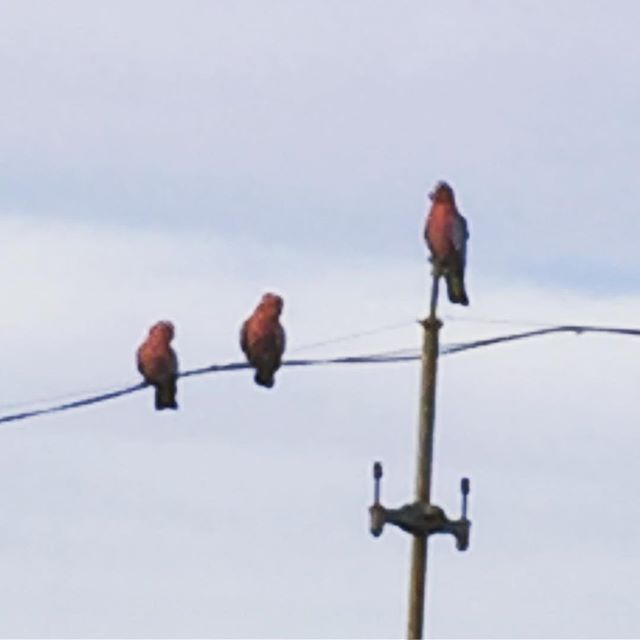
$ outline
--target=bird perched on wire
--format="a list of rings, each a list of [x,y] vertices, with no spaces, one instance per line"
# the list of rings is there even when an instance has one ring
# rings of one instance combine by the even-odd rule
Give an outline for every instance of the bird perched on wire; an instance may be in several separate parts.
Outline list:
[[[466,306],[469,302],[464,283],[467,243],[469,236],[466,219],[457,211],[453,189],[445,181],[439,181],[429,196],[432,203],[426,222],[424,233],[424,237],[431,253],[431,260],[434,266],[434,274],[437,278],[442,274],[446,280],[449,301]]]
[[[251,366],[256,370],[254,378],[256,384],[270,389],[275,384],[274,375],[281,365],[281,361],[285,348],[285,332],[279,321],[283,306],[283,300],[280,296],[273,293],[265,293],[251,316],[243,323],[240,334],[240,346]]]
[[[176,400],[178,365],[176,353],[170,345],[174,337],[174,325],[168,321],[159,321],[150,328],[148,336],[141,346],[137,349],[137,363],[138,369],[147,383],[155,387],[155,410],[172,409],[178,409]]]

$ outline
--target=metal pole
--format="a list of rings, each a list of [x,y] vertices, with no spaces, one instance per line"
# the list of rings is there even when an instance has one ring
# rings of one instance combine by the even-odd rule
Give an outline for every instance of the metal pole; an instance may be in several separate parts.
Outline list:
[[[439,334],[442,323],[436,317],[439,277],[436,268],[434,270],[429,317],[421,323],[424,329],[423,342],[418,445],[416,479],[416,501],[430,503],[435,413],[435,397]],[[423,626],[426,589],[427,551],[427,537],[417,535],[413,538],[409,596],[409,610],[407,636],[410,640],[420,640],[423,636]]]

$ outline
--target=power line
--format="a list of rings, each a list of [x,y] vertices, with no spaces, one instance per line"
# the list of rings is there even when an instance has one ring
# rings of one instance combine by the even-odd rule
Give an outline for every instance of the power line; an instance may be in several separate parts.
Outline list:
[[[524,326],[544,328],[551,328],[559,325],[557,322],[545,322],[538,320],[530,320],[511,318],[502,318],[483,316],[460,316],[444,315],[443,318],[445,321],[460,322],[476,324],[504,325],[509,326]]]
[[[586,333],[594,333],[635,337],[640,337],[640,329],[633,328],[605,327],[586,325],[562,325],[529,331],[509,334],[466,342],[443,345],[439,351],[442,356],[500,344],[553,334],[572,333],[579,335]],[[299,359],[284,360],[282,367],[303,367],[356,364],[383,364],[412,362],[421,359],[417,348],[407,348],[364,355],[329,358]],[[0,416],[0,424],[18,421],[42,415],[62,412],[99,403],[134,393],[148,387],[148,383],[142,382],[137,384],[44,408]],[[192,369],[179,373],[178,378],[187,378],[212,373],[218,373],[248,369],[250,365],[245,362],[232,362],[224,364],[216,364]]]
[[[488,346],[552,334],[565,333],[572,333],[579,335],[586,333],[596,333],[640,337],[640,329],[628,328],[606,327],[602,327],[583,325],[564,325],[517,333],[509,334],[492,338],[476,340],[471,342],[462,343],[445,346],[446,351],[441,355],[456,353]]]
[[[0,411],[14,410],[41,404],[58,404],[68,400],[82,396],[94,396],[106,394],[112,391],[120,390],[127,385],[124,383],[122,384],[88,388],[54,395],[48,395],[44,397],[5,403],[0,404]]]
[[[419,324],[418,320],[405,319],[397,322],[329,338],[319,341],[300,344],[288,350],[290,354],[315,349],[319,347],[336,344],[369,336],[376,335]],[[534,320],[480,316],[463,316],[443,315],[444,319],[449,322],[455,322],[520,326],[547,328],[557,327],[558,323],[545,322]],[[95,395],[108,392],[120,388],[117,384],[106,387],[88,389],[35,399],[0,404],[0,410],[14,409],[41,403],[55,403],[84,394]],[[405,353],[412,349],[401,349],[397,353]]]
[[[62,412],[99,403],[119,397],[131,394],[150,386],[148,383],[142,382],[127,387],[48,407],[1,416],[0,423],[6,423],[18,421],[42,415]],[[318,366],[336,364],[371,364],[397,362],[405,362],[418,359],[419,355],[398,355],[393,352],[388,354],[384,353],[370,355],[329,358],[288,360],[283,362],[282,366],[295,367]],[[247,369],[251,366],[246,362],[232,362],[225,364],[217,364],[185,371],[178,374],[179,378],[193,377],[210,373],[218,373]]]
[[[410,326],[417,323],[413,320],[404,320],[399,322],[385,325],[371,329],[339,336],[321,341],[299,345],[288,351],[291,353],[318,348],[323,346],[335,344],[367,336],[375,335]]]
[[[287,351],[293,353],[315,349],[319,347],[336,344],[368,336],[376,335],[418,324],[417,320],[406,320],[395,323],[383,325],[378,327],[342,335],[315,342],[305,343],[293,347]],[[121,389],[123,385],[111,385],[107,387],[86,389],[40,398],[0,404],[0,411],[6,411],[45,403],[57,404],[85,394],[91,397],[106,395],[113,391]],[[445,315],[444,319],[450,322],[460,322],[550,328],[558,327],[557,324],[523,320],[478,316],[465,316],[465,317]],[[414,348],[396,350],[387,354],[405,355],[418,353]],[[184,372],[182,376],[194,375],[193,372]],[[446,348],[452,349],[460,345],[452,345]],[[207,368],[203,368],[202,372],[207,372]],[[468,345],[465,349],[472,348]]]
[[[106,401],[118,397],[130,394],[148,386],[145,382],[127,387],[110,392],[97,395],[41,409],[32,410],[0,417],[0,423],[5,423],[22,420],[46,414],[61,412]]]
[[[86,389],[28,400],[0,404],[0,411],[6,411],[41,404],[59,404],[63,401],[83,395],[101,397],[119,389],[126,385],[112,385],[105,387]],[[356,332],[349,333],[319,341],[301,344],[288,349],[288,353],[296,353],[313,349],[324,346],[331,345],[367,336],[372,336],[413,325],[416,321],[406,320]],[[201,372],[206,373],[210,369],[208,367],[180,374],[183,378]]]

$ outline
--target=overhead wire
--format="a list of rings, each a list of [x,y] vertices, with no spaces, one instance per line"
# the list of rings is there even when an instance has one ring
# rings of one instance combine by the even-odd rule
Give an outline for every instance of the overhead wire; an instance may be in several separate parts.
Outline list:
[[[295,353],[309,350],[324,346],[336,344],[352,340],[379,334],[410,326],[416,322],[415,320],[405,320],[398,322],[371,329],[339,336],[320,341],[298,345],[291,349],[289,353]]]
[[[376,335],[417,324],[418,320],[406,319],[398,322],[356,332],[348,333],[318,341],[299,344],[288,350],[289,353],[296,353],[321,347],[336,344],[369,336]],[[542,327],[557,327],[558,323],[545,322],[511,318],[501,318],[482,316],[461,316],[445,314],[441,317],[448,322],[454,322],[521,326]],[[37,403],[59,401],[85,394],[97,394],[118,388],[117,384],[106,387],[87,389],[31,400],[0,404],[0,410],[30,405]]]
[[[0,418],[0,423],[7,423],[26,419],[42,415],[61,412],[94,404],[133,393],[146,387],[148,384],[143,382],[127,387],[113,391],[56,405],[49,407],[2,416]]]
[[[1,416],[0,423],[9,423],[47,414],[57,413],[95,404],[134,393],[151,385],[145,382],[136,384],[112,391],[48,407]],[[366,356],[354,356],[331,358],[287,360],[282,362],[282,366],[291,367],[297,367],[339,364],[355,364],[401,362],[418,359],[419,355],[408,356],[396,355],[387,355],[383,353]],[[247,362],[232,362],[224,364],[215,364],[203,367],[187,370],[178,374],[178,378],[186,378],[211,373],[227,372],[251,368]]]
[[[374,328],[342,335],[319,341],[300,344],[287,351],[290,353],[297,353],[361,338],[385,333],[417,324],[418,320],[404,320],[391,324],[387,324]],[[86,389],[45,397],[0,404],[0,411],[15,409],[36,405],[57,403],[81,396],[101,396],[120,389],[127,385],[112,385],[105,387]],[[539,327],[550,328],[559,325],[534,321],[499,318],[492,318],[484,316],[462,316],[443,315],[444,320],[451,322],[464,322],[473,323]],[[413,348],[395,350],[394,354],[403,355],[415,352]],[[182,376],[195,375],[194,373],[186,373]],[[201,372],[207,372],[208,367],[204,367]]]
[[[439,351],[442,356],[510,342],[553,334],[572,333],[579,335],[586,333],[594,333],[640,337],[640,328],[606,327],[590,325],[559,325],[529,331],[514,333],[466,342],[443,345]],[[416,348],[408,348],[356,356],[346,356],[330,358],[300,359],[283,360],[282,367],[300,367],[354,364],[384,364],[417,361],[421,356]],[[150,386],[145,381],[130,386],[47,407],[0,416],[0,423],[9,423],[47,414],[57,413],[95,404],[134,393]],[[251,368],[247,362],[232,362],[224,364],[215,364],[178,373],[178,378],[187,378],[206,374],[241,370]]]
[[[447,321],[481,324],[501,325],[510,326],[524,326],[544,328],[550,328],[558,326],[558,323],[549,322],[545,322],[537,320],[528,320],[512,318],[499,318],[483,316],[464,316],[466,317],[448,315],[444,315],[443,319]]]
[[[586,333],[596,333],[640,337],[640,329],[631,328],[609,327],[602,327],[587,325],[562,325],[551,327],[500,336],[451,345],[445,347],[447,354],[452,354],[493,345],[552,334],[565,333],[572,333],[579,335]]]
[[[54,395],[48,395],[43,397],[4,403],[0,403],[0,411],[12,410],[36,405],[60,403],[84,396],[94,396],[107,394],[113,391],[117,391],[127,386],[127,382],[119,385],[113,384],[107,386],[95,387],[76,390],[72,392],[61,393]]]
[[[33,399],[14,402],[0,403],[0,411],[4,411],[42,404],[60,403],[80,396],[99,397],[127,386],[125,382],[121,385],[111,385],[107,387],[103,387],[86,389]],[[297,353],[324,346],[336,344],[363,337],[376,335],[415,324],[415,321],[405,320],[404,321],[388,324],[373,328],[329,338],[321,341],[300,344],[288,349],[288,353]],[[200,370],[194,372],[186,372],[180,375],[184,377],[197,374]],[[209,369],[205,367],[201,370],[205,372]]]

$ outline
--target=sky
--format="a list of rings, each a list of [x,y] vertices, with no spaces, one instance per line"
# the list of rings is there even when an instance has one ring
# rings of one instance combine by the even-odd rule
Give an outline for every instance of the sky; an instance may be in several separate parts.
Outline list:
[[[172,319],[182,369],[239,359],[238,327],[267,289],[283,294],[289,355],[332,356],[420,346],[419,319],[428,303],[429,272],[421,235],[428,191],[439,178],[450,181],[470,228],[467,310],[441,300],[444,344],[517,330],[538,322],[640,326],[640,276],[634,242],[636,169],[640,160],[637,4],[633,2],[425,2],[331,1],[40,2],[0,0],[0,292],[1,413],[136,382],[134,351],[154,321]],[[396,638],[405,633],[410,537],[389,527],[378,540],[368,534],[372,462],[384,461],[383,504],[395,507],[412,500],[419,386],[418,364],[281,370],[273,391],[256,388],[248,371],[186,379],[179,384],[180,411],[155,413],[150,390],[92,407],[0,427],[0,589],[2,637],[115,637]],[[638,342],[631,338],[565,335],[442,357],[439,370],[433,498],[452,516],[459,515],[459,478],[470,476],[471,546],[462,554],[447,536],[430,540],[427,633],[434,638],[638,638],[640,508],[636,499]],[[313,348],[307,345],[361,333],[367,334]]]

